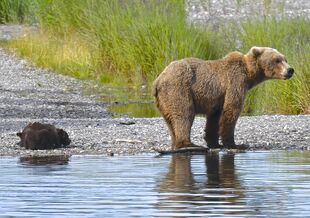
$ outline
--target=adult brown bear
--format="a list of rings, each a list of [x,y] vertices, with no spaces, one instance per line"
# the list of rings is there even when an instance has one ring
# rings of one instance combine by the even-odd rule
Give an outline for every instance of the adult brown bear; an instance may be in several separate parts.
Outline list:
[[[207,120],[205,131],[205,139],[209,148],[220,148],[219,137],[220,135],[224,148],[238,148],[235,143],[234,138],[234,131],[237,120],[242,110],[245,97],[247,91],[256,85],[268,79],[289,79],[294,74],[294,70],[287,62],[284,56],[275,49],[266,47],[252,47],[246,55],[239,52],[233,52],[219,60],[211,60],[207,61],[195,58],[187,58],[170,63],[158,77],[155,81],[153,93],[156,99],[156,103],[169,128],[172,141],[172,150],[176,150],[181,148],[196,147],[190,140],[191,127],[196,114],[206,114]]]
[[[63,144],[65,146],[70,144],[71,140],[70,140],[68,135],[67,132],[62,129],[59,129],[54,126],[50,124],[43,124],[38,122],[34,122],[27,125],[22,132],[18,132],[16,136],[19,136],[21,140],[18,144],[22,147],[24,147],[27,149],[37,150],[38,149],[42,150],[45,149],[53,149],[62,147]]]

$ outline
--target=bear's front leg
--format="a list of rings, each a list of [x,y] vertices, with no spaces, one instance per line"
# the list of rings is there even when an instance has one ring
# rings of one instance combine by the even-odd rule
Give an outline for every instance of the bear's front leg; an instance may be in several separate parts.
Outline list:
[[[238,145],[235,144],[234,135],[235,126],[237,122],[238,117],[240,112],[238,113],[232,113],[228,110],[222,114],[220,122],[220,135],[222,140],[223,146],[223,148],[230,149],[237,149],[242,150],[247,149],[250,147],[249,146],[244,144]]]
[[[223,148],[234,149],[238,148],[237,147],[235,143],[234,137],[234,133],[235,125],[237,120],[231,121],[233,120],[229,120],[226,116],[223,116],[221,122],[220,126],[221,126],[220,134],[223,145]]]
[[[231,149],[238,149],[238,147],[235,143],[234,136],[235,125],[236,125],[238,118],[242,109],[242,103],[243,101],[241,99],[239,100],[235,98],[228,99],[233,101],[226,101],[221,115],[219,124],[220,126],[220,134],[223,145],[224,148]]]
[[[221,147],[219,143],[219,123],[221,112],[222,111],[217,111],[207,116],[207,120],[205,130],[205,134],[204,138],[209,148],[219,148]]]

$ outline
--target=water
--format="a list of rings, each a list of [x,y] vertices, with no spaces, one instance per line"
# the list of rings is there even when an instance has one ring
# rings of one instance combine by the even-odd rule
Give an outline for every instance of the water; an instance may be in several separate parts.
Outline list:
[[[142,118],[151,117],[159,117],[160,114],[155,105],[154,100],[155,100],[152,94],[151,87],[146,87],[140,88],[127,86],[125,87],[104,85],[100,84],[95,85],[91,83],[91,84],[84,87],[84,91],[86,95],[96,96],[97,100],[108,103],[108,111],[114,114],[115,117],[127,115],[131,117],[144,117]]]
[[[159,111],[157,110],[154,102],[147,102],[143,103],[135,102],[134,103],[114,104],[113,104],[108,107],[108,111],[114,113],[116,113],[116,116],[119,115],[122,117],[125,114],[131,117],[149,118],[152,117],[159,117],[160,115]]]
[[[201,155],[191,156],[166,156],[158,158],[150,155],[136,156],[117,156],[113,157],[97,156],[84,156],[62,157],[60,160],[53,158],[47,160],[5,157],[0,158],[0,217],[23,217],[27,216],[38,217],[170,217],[220,217],[224,216],[235,217],[286,217],[291,216],[310,217],[310,152],[248,152],[235,154],[227,153],[210,153],[205,156]]]

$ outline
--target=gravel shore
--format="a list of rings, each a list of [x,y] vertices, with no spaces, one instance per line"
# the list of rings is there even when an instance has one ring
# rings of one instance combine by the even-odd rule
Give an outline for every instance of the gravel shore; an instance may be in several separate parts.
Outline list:
[[[0,48],[0,156],[50,155],[87,155],[100,154],[104,155],[123,154],[156,153],[153,149],[169,149],[169,138],[168,131],[162,118],[112,118],[111,114],[107,112],[107,104],[96,101],[96,96],[85,96],[82,91],[95,84],[90,81],[83,81],[54,73],[50,71],[33,67],[28,61],[17,57],[12,53]],[[236,143],[241,144],[246,144],[250,146],[249,150],[310,150],[310,115],[290,116],[276,115],[274,116],[263,116],[241,117],[238,122],[236,129]],[[44,151],[40,150],[36,151],[26,150],[17,145],[19,139],[15,134],[21,130],[30,122],[36,121],[53,124],[57,127],[65,129],[69,134],[72,141],[71,145],[67,148]],[[203,140],[204,118],[197,117],[193,126],[192,139],[197,145],[205,145]],[[0,39],[9,39],[14,34],[19,35],[22,31],[20,26],[0,26]]]
[[[0,155],[18,156],[29,155],[44,155],[65,154],[69,155],[80,154],[102,154],[106,155],[115,154],[155,153],[153,149],[169,149],[169,137],[167,129],[162,118],[114,118],[106,111],[107,105],[101,102],[97,102],[94,97],[83,96],[82,92],[85,87],[91,85],[90,82],[86,82],[65,76],[59,75],[49,71],[32,67],[27,61],[19,58],[12,54],[0,49],[0,141]],[[290,116],[275,115],[277,116],[263,116],[241,117],[236,128],[236,142],[250,145],[250,150],[289,149],[310,150],[310,115]],[[29,123],[35,121],[50,123],[66,130],[69,134],[72,141],[71,145],[67,148],[44,151],[36,151],[26,150],[16,144],[19,140],[16,133]],[[192,135],[193,141],[200,145],[205,145],[202,138],[205,119],[197,117],[194,124]]]

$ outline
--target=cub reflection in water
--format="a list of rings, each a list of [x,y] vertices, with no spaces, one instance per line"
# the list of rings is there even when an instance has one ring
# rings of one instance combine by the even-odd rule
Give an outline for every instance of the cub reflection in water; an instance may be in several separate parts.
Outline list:
[[[234,153],[228,153],[220,154],[217,152],[211,152],[205,155],[205,169],[201,169],[201,162],[195,164],[199,158],[186,155],[178,155],[172,156],[168,172],[164,178],[158,183],[159,201],[157,205],[156,205],[158,209],[163,210],[167,213],[204,213],[208,214],[215,211],[227,214],[234,214],[234,208],[240,208],[239,212],[244,209],[245,204],[240,199],[244,197],[244,190],[241,185],[235,172],[234,159]]]
[[[39,156],[27,155],[29,156],[24,156],[20,157],[19,161],[23,164],[36,165],[67,165],[69,162],[70,155],[47,155]]]

